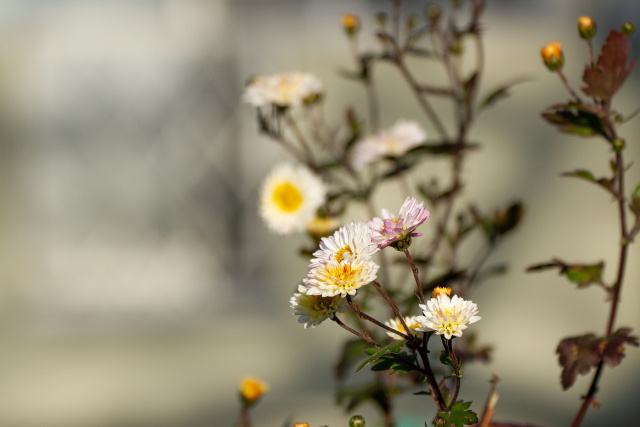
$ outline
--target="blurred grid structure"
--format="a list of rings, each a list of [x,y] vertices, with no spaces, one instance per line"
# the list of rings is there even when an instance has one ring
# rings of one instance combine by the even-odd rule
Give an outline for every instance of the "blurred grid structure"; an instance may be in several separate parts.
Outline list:
[[[329,95],[329,114],[340,117],[344,97],[362,98],[335,75],[348,58],[336,20],[344,10],[369,18],[387,1],[148,0],[135,2],[14,0],[0,4],[0,186],[3,269],[0,273],[0,338],[0,425],[13,427],[230,426],[235,416],[235,382],[245,373],[265,376],[272,384],[272,395],[255,412],[268,425],[280,425],[290,416],[303,416],[314,425],[341,425],[348,417],[332,405],[331,361],[339,345],[331,328],[302,331],[288,313],[287,298],[307,263],[293,258],[299,242],[270,235],[257,220],[255,200],[260,181],[270,166],[286,156],[258,135],[251,112],[239,99],[245,79],[252,74],[296,70],[316,72],[343,97]],[[479,296],[487,312],[496,307],[515,320],[504,326],[487,316],[482,322],[495,327],[486,339],[499,343],[527,327],[538,338],[544,334],[533,312],[508,303],[517,298],[547,303],[539,311],[560,316],[567,330],[574,332],[584,316],[598,317],[601,313],[564,312],[562,302],[548,301],[528,284],[551,279],[521,275],[525,265],[552,255],[539,230],[553,222],[549,212],[567,196],[557,185],[557,172],[571,167],[571,145],[558,145],[559,135],[535,122],[539,109],[555,100],[557,90],[538,62],[537,49],[551,38],[564,37],[569,48],[578,48],[572,30],[561,27],[575,18],[575,4],[539,1],[536,8],[524,0],[489,2],[488,27],[489,83],[520,72],[543,80],[513,91],[515,106],[487,113],[487,125],[479,125],[479,138],[493,143],[470,165],[469,188],[493,203],[513,194],[531,202],[528,227],[501,256],[515,265],[509,276]],[[556,384],[558,371],[552,347],[541,350],[526,341],[513,346],[498,344],[496,366],[475,368],[478,380],[467,390],[477,402],[484,398],[485,382],[494,368],[504,371],[502,417],[551,424],[573,410],[579,392],[562,394]],[[632,15],[632,2],[618,1],[613,5],[591,1],[581,5],[607,28]],[[614,397],[628,403],[639,389],[621,370],[602,386],[607,391],[628,388]],[[411,113],[399,95],[386,113]],[[630,305],[621,308],[623,319],[640,328]],[[531,372],[523,372],[512,360],[530,356]],[[561,228],[575,211],[553,212]],[[569,200],[602,205],[577,191]],[[535,395],[527,405],[513,405],[524,392]],[[584,216],[587,223],[603,213],[595,208]],[[630,262],[629,277],[638,277],[638,263]],[[573,248],[570,236],[553,249]],[[629,96],[621,101],[631,108],[636,97]],[[549,230],[549,239],[568,230]],[[576,291],[562,288],[559,299]],[[544,22],[543,28],[531,28],[530,22]],[[398,88],[384,87],[388,95]]]

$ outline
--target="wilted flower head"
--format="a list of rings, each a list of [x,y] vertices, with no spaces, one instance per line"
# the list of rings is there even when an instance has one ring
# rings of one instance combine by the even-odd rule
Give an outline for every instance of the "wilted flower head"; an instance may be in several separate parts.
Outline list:
[[[315,99],[322,95],[323,91],[323,86],[319,79],[313,75],[304,73],[291,73],[289,74],[279,74],[267,76],[260,76],[254,77],[246,87],[243,96],[244,101],[256,107],[261,107],[271,105],[282,107],[300,106],[303,102],[307,102]]]
[[[415,320],[423,326],[415,329],[421,331],[428,331],[433,330],[439,335],[444,335],[446,339],[451,339],[453,335],[458,337],[462,336],[462,331],[467,328],[468,324],[474,323],[481,319],[477,314],[479,309],[476,304],[472,302],[455,295],[451,299],[448,295],[444,294],[430,299],[424,304],[419,305],[423,312],[423,316],[418,316]]]
[[[422,234],[413,231],[429,217],[430,211],[426,209],[423,202],[418,203],[417,198],[407,197],[401,208],[398,217],[386,209],[382,209],[382,218],[376,217],[367,222],[373,233],[372,240],[380,249],[392,244],[398,245],[397,249],[405,249],[410,243],[412,237],[422,236]]]
[[[373,253],[379,250],[376,244],[372,242],[372,232],[368,225],[362,222],[351,222],[343,226],[331,236],[322,238],[319,246],[319,250],[313,253],[314,258],[311,261],[310,268],[314,268],[332,261],[336,262],[362,260],[370,260]]]
[[[386,325],[400,332],[407,334],[407,332],[402,323],[398,318],[394,318],[385,322]],[[409,316],[404,318],[405,322],[412,335],[417,328],[421,327],[420,323],[416,321],[416,316]],[[387,331],[387,334],[392,338],[398,340],[405,339],[405,338],[397,334]]]
[[[264,394],[269,391],[269,385],[265,382],[257,378],[251,377],[244,377],[241,381],[239,385],[239,390],[242,398],[246,404],[253,404]]]
[[[387,130],[371,136],[358,143],[353,150],[351,163],[355,169],[362,169],[365,165],[385,157],[397,157],[402,155],[411,149],[423,143],[426,138],[426,134],[417,122],[411,121],[399,121]]]
[[[550,71],[557,71],[561,69],[564,62],[564,58],[561,45],[558,41],[554,41],[543,47],[540,51],[541,55],[543,59],[544,63]]]
[[[295,232],[304,231],[307,225],[316,215],[317,209],[325,202],[326,188],[322,180],[304,166],[295,166],[291,164],[282,164],[275,167],[266,178],[261,191],[259,208],[261,217],[273,231],[282,234],[289,234]]]
[[[294,293],[290,300],[291,307],[294,311],[294,314],[299,316],[298,322],[304,324],[305,329],[315,327],[324,321],[333,317],[335,313],[341,313],[345,311],[347,306],[347,301],[343,298],[338,296],[330,297],[325,297],[318,295],[308,295],[306,286],[298,285],[298,293]]]

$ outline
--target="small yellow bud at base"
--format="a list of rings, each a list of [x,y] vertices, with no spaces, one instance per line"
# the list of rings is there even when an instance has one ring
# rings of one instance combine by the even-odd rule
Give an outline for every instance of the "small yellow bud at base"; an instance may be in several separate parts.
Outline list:
[[[581,38],[588,40],[592,38],[596,33],[597,28],[595,23],[590,17],[586,16],[582,16],[578,18],[578,31]]]
[[[265,382],[259,379],[251,377],[244,377],[240,383],[239,389],[242,397],[246,404],[252,404],[256,402],[259,398],[269,390],[269,385]]]
[[[557,71],[561,69],[564,62],[564,58],[561,45],[559,42],[555,41],[541,48],[540,53],[543,59],[544,63],[550,71]]]
[[[343,14],[341,18],[341,23],[343,27],[347,34],[351,36],[355,34],[358,30],[360,25],[360,20],[356,15],[350,14]]]
[[[309,423],[296,423],[295,422],[294,427],[310,427]]]
[[[437,298],[437,297],[445,295],[450,296],[451,294],[451,288],[447,287],[435,287],[432,293],[432,298]]]

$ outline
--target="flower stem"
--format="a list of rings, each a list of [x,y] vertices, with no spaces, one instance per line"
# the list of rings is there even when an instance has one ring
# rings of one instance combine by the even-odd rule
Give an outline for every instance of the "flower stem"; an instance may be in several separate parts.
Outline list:
[[[421,303],[421,304],[425,304],[425,301],[422,287],[419,276],[419,272],[410,254],[408,249],[405,249],[404,252],[411,266],[418,292],[419,299]]]
[[[413,340],[413,336],[410,329],[407,325],[404,318],[401,314],[398,308],[382,288],[380,284],[376,281],[373,281],[372,284],[385,300],[390,307],[394,314],[400,321],[405,330],[407,335]]]
[[[413,338],[409,336],[388,326],[374,318],[363,312],[362,311],[357,304],[352,301],[350,295],[347,295],[347,301],[349,305],[357,315],[364,319],[365,319],[388,331],[398,335],[409,341]]]

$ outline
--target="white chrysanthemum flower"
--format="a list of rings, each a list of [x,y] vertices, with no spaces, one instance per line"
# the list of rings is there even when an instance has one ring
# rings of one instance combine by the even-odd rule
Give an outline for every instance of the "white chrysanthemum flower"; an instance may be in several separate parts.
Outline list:
[[[326,187],[322,180],[303,166],[295,166],[291,164],[282,164],[275,167],[265,179],[260,196],[260,214],[263,219],[272,230],[281,234],[289,234],[295,232],[304,231],[307,225],[316,215],[316,210],[325,202]]]
[[[408,316],[403,318],[412,335],[416,329],[422,326],[419,322],[416,321],[416,316]],[[398,318],[394,318],[385,322],[386,325],[402,333],[407,333],[407,332],[402,323]],[[392,338],[398,340],[404,339],[405,338],[393,332],[387,331],[387,334]]]
[[[309,268],[315,268],[322,264],[332,261],[342,262],[343,260],[350,261],[359,259],[370,260],[373,253],[379,250],[376,244],[372,243],[372,232],[368,225],[362,222],[351,222],[343,226],[332,235],[321,239],[318,251],[314,252]]]
[[[439,335],[444,335],[446,339],[451,339],[453,335],[458,337],[462,336],[462,331],[467,328],[468,324],[474,323],[482,318],[476,315],[478,311],[477,305],[456,295],[451,298],[448,295],[444,294],[431,299],[427,301],[426,305],[422,304],[419,305],[423,312],[424,316],[418,316],[415,320],[423,326],[415,329],[421,331],[427,331],[434,330]]]
[[[303,279],[303,283],[307,286],[307,293],[311,295],[319,295],[326,297],[340,296],[344,298],[348,295],[355,295],[357,289],[374,281],[377,277],[376,273],[379,267],[376,263],[369,259],[364,259],[346,260],[344,259],[339,262],[335,260],[319,265],[309,271],[307,278]]]
[[[323,86],[320,80],[313,75],[305,73],[292,73],[288,74],[279,74],[267,76],[258,76],[252,79],[245,89],[243,96],[244,101],[256,107],[261,107],[271,105],[282,107],[298,106],[304,102],[319,97],[323,92]]]
[[[358,143],[353,149],[351,162],[353,167],[358,170],[363,168],[367,164],[388,156],[395,157],[401,156],[411,149],[423,143],[426,139],[426,133],[417,122],[411,121],[399,121],[387,130],[371,136]]]
[[[335,313],[341,313],[345,311],[347,307],[347,303],[345,299],[340,297],[323,297],[319,295],[311,295],[307,293],[307,288],[299,284],[298,289],[299,293],[294,293],[294,296],[290,298],[290,303],[295,315],[298,315],[298,322],[304,324],[305,329],[315,327],[324,321],[333,317]]]
[[[423,235],[413,231],[430,217],[430,210],[426,209],[423,202],[418,203],[417,198],[407,197],[400,210],[398,217],[386,209],[382,209],[382,218],[374,218],[366,223],[372,229],[372,240],[378,247],[383,248],[395,242],[412,237],[417,237]]]

